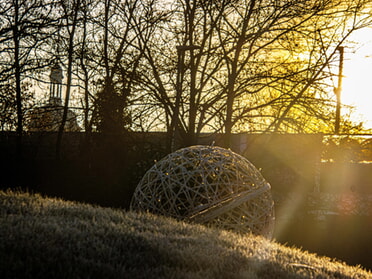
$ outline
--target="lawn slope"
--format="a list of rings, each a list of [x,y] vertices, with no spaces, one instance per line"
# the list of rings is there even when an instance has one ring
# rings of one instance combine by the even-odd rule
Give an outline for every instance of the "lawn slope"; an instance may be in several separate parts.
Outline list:
[[[6,192],[0,191],[0,278],[217,278],[372,278],[372,274],[358,267],[352,267],[328,258],[321,257],[293,248],[286,247],[259,237],[249,235],[241,236],[229,232],[209,229],[199,225],[192,225],[166,218],[147,214],[141,214],[42,197],[25,193]]]

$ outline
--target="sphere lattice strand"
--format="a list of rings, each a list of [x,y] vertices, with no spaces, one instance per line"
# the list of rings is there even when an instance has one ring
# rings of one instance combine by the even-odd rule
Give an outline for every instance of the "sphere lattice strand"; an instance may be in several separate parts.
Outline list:
[[[199,145],[181,149],[168,155],[156,163],[145,174],[135,190],[131,203],[131,210],[141,210],[176,218],[180,220],[190,221],[242,233],[250,232],[263,235],[270,238],[273,232],[274,210],[270,184],[266,182],[256,167],[245,158],[231,151],[220,147]]]

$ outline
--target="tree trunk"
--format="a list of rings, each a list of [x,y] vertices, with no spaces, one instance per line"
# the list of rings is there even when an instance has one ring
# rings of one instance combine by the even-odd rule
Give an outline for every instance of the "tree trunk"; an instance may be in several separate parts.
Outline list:
[[[233,59],[231,63],[231,71],[229,75],[227,90],[226,114],[225,125],[225,136],[224,143],[225,147],[230,148],[232,143],[231,140],[232,135],[233,119],[233,108],[236,95],[235,90],[235,83],[237,78],[238,72],[238,64],[240,57],[246,38],[246,34],[248,27],[248,22],[252,14],[256,1],[252,0],[249,8],[246,12],[245,20],[243,23],[242,29],[237,39],[236,47]]]
[[[18,24],[19,24],[19,7],[18,0],[16,0],[14,5],[15,9],[13,33],[14,47],[14,65],[15,73],[16,95],[17,119],[17,125],[16,132],[17,136],[16,145],[16,156],[17,164],[21,163],[22,157],[22,145],[23,123],[22,101],[21,82],[21,77],[20,60],[19,56],[20,48]]]
[[[67,118],[69,103],[72,79],[72,65],[73,61],[74,43],[74,38],[77,22],[77,18],[80,7],[80,0],[77,0],[75,8],[74,15],[71,32],[69,34],[68,58],[67,79],[65,100],[62,118],[61,123],[59,127],[57,138],[56,149],[56,159],[60,161],[61,155],[61,149],[63,133],[64,131]]]

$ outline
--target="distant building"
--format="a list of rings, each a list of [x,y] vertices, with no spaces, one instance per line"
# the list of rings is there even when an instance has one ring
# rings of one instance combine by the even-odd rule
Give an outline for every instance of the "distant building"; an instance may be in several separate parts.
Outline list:
[[[63,113],[64,108],[62,104],[62,86],[63,72],[61,67],[57,62],[51,67],[50,78],[50,85],[49,100],[45,105],[32,109],[27,118],[29,119],[27,126],[27,131],[47,131],[49,132],[58,131],[62,121]],[[76,132],[81,130],[77,122],[76,114],[72,111],[68,110],[66,123],[64,131]]]

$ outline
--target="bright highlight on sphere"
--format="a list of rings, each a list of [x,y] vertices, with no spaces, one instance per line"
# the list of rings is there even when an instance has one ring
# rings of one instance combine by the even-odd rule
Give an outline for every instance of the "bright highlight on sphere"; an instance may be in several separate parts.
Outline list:
[[[274,205],[271,194],[271,188],[254,165],[245,158],[229,150],[220,147],[199,145],[181,149],[168,155],[156,163],[153,167],[148,170],[136,188],[131,203],[131,210],[146,211],[175,218],[181,220],[189,221],[243,233],[250,232],[268,237],[272,237],[274,218]]]

